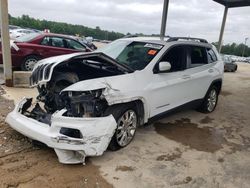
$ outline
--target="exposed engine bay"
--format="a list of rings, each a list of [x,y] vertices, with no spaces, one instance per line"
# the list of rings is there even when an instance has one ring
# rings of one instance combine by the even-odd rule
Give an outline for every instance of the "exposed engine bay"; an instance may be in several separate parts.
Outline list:
[[[49,123],[50,118],[53,113],[64,108],[68,109],[65,116],[72,117],[101,117],[108,106],[106,101],[102,94],[102,89],[81,92],[79,91],[64,91],[62,90],[73,84],[80,81],[103,77],[113,76],[125,74],[131,71],[129,68],[115,63],[111,58],[101,53],[93,53],[90,55],[80,55],[62,62],[55,66],[53,63],[47,64],[42,63],[34,70],[30,80],[32,85],[37,87],[39,94],[36,100],[44,105],[42,107],[37,103],[34,109],[28,112],[28,116],[44,123]],[[50,79],[44,83],[40,81],[44,79]]]

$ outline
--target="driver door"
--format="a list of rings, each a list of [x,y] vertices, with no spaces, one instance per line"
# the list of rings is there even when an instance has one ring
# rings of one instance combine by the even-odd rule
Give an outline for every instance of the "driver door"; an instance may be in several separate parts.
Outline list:
[[[187,84],[188,77],[185,73],[186,66],[187,60],[187,49],[185,45],[179,45],[175,46],[168,50],[159,62],[166,61],[170,63],[171,67],[170,71],[166,72],[160,72],[154,71],[150,85],[151,91],[151,107],[150,117],[157,115],[179,106],[187,102],[186,91],[190,89]],[[157,63],[155,69],[158,65]]]

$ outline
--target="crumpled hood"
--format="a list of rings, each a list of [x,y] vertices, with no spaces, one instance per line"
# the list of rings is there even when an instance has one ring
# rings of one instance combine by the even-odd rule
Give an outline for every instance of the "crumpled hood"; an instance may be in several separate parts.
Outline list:
[[[111,105],[121,102],[128,102],[140,98],[142,92],[144,88],[143,84],[138,84],[138,76],[139,78],[144,74],[136,70],[136,72],[130,74],[126,74],[120,75],[101,78],[92,79],[81,81],[71,85],[60,92],[67,92],[72,91],[81,92],[92,91],[100,89],[102,89],[102,97],[104,97],[110,106]],[[139,81],[139,83],[141,83],[141,81]],[[146,78],[141,78],[144,79]]]
[[[56,56],[43,59],[38,62],[35,66],[33,70],[34,70],[39,66],[44,65],[51,64],[55,63],[53,64],[56,65],[62,62],[70,59],[76,56],[82,55],[86,53],[87,52],[78,52],[80,53],[75,53],[63,55]]]
[[[78,82],[72,85],[71,85],[63,90],[62,91],[62,92],[67,91],[89,91],[101,89],[107,88],[109,86],[106,80],[104,79],[106,78],[95,78],[97,79],[92,79]]]
[[[72,58],[86,54],[86,52],[82,52],[78,53],[74,53],[65,55],[56,56],[40,60],[35,66],[32,72],[32,74],[30,78],[30,86],[32,87],[36,86],[40,84],[45,84],[50,81],[54,69],[57,65],[61,63],[69,60]]]
[[[120,64],[115,60],[105,54],[101,52],[79,52],[81,53],[76,53],[65,55],[57,56],[45,59],[42,60],[37,63],[32,72],[30,83],[32,87],[36,86],[40,84],[45,84],[51,80],[53,71],[54,71],[55,67],[60,65],[62,63],[70,60],[76,58],[88,59],[89,58],[98,58],[105,61],[111,65],[116,66],[121,71],[125,73],[132,72],[134,72],[124,65]]]
[[[124,92],[134,90],[139,88],[141,86],[135,85],[131,85],[131,83],[136,83],[137,77],[138,72],[135,72],[135,73],[127,74],[120,75],[107,77],[98,78],[80,81],[69,86],[63,90],[62,91],[62,92],[67,91],[91,91],[99,89],[108,89],[109,91],[111,90],[116,92],[119,91],[121,92],[122,91]]]

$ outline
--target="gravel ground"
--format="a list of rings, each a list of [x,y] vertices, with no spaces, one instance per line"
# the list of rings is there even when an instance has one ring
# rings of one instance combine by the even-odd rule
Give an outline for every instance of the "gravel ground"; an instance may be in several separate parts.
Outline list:
[[[116,152],[106,152],[102,157],[88,158],[86,166],[78,165],[63,165],[58,162],[53,150],[46,148],[40,148],[33,147],[29,140],[10,128],[4,121],[7,114],[13,107],[13,101],[7,99],[0,96],[0,187],[24,187],[28,188],[39,187],[122,187],[175,187],[182,188],[186,187],[197,188],[201,187],[210,188],[246,188],[250,187],[250,71],[250,65],[244,64],[239,64],[239,70],[235,73],[225,73],[225,77],[222,90],[217,108],[213,113],[205,115],[192,110],[183,111],[169,116],[153,124],[139,128],[136,136],[132,143],[127,147]],[[4,94],[4,90],[0,88],[0,95],[12,97],[10,93]],[[13,89],[18,93],[22,93],[23,89]]]

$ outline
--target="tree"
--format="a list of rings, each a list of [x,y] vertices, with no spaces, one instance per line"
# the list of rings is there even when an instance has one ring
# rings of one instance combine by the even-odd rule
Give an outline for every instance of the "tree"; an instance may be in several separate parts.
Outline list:
[[[120,38],[124,36],[124,34],[112,31],[107,31],[101,30],[100,26],[96,26],[96,28],[91,28],[80,25],[75,25],[66,23],[50,21],[46,20],[41,20],[33,18],[27,15],[23,15],[20,17],[12,17],[9,13],[9,23],[12,25],[16,25],[21,27],[35,29],[40,30],[49,29],[51,32],[69,35],[74,35],[78,34],[81,36],[91,36],[94,38],[104,40],[108,38],[110,40],[114,40]]]
[[[245,48],[244,56],[247,57],[249,57],[250,55],[250,48],[246,45],[242,43],[240,44],[233,43],[231,44],[227,44],[222,46],[221,53],[231,55],[242,56],[243,50]],[[215,42],[211,44],[215,45],[217,48],[218,46],[218,42]]]

